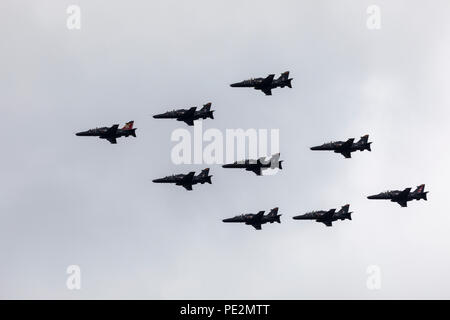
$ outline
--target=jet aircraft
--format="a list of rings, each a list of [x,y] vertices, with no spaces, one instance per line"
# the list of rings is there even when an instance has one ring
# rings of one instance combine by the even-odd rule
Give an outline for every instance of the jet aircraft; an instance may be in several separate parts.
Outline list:
[[[265,78],[254,78],[240,82],[234,83],[229,86],[234,87],[252,87],[257,90],[261,90],[263,92],[267,95],[272,95],[271,90],[278,87],[284,88],[286,86],[292,88],[291,82],[294,78],[289,78],[289,71],[285,71],[287,72],[282,73],[280,77],[274,80],[275,75],[271,74]]]
[[[199,183],[202,184],[207,183],[212,184],[211,177],[213,177],[209,175],[209,168],[205,168],[207,169],[202,170],[200,174],[195,177],[195,172],[191,172],[187,174],[179,174],[163,177],[165,178],[155,179],[152,181],[155,183],[173,183],[176,185],[183,186],[187,190],[192,190],[192,186]]]
[[[263,215],[265,211],[261,211],[256,214],[251,214],[253,213],[239,215],[232,218],[228,218],[223,220],[223,222],[244,223],[247,225],[251,225],[257,230],[261,230],[261,225],[267,223],[275,223],[273,222],[281,223],[280,218],[282,214],[278,214],[278,207],[271,210],[267,215]]]
[[[311,212],[301,215],[293,217],[294,220],[314,220],[318,222],[324,223],[327,227],[331,227],[333,222],[339,220],[352,220],[351,215],[352,212],[349,212],[349,204],[345,204],[337,213],[335,209],[331,209],[327,211],[315,211]]]
[[[354,138],[349,139],[346,141],[337,141],[323,144],[319,146],[311,147],[311,150],[323,150],[332,151],[342,154],[346,158],[351,158],[351,153],[357,151],[362,151],[366,150],[371,151],[371,146],[370,146],[372,142],[368,142],[369,135],[365,135],[358,141],[354,144]]]
[[[265,157],[262,157],[257,160],[251,160],[237,161],[231,164],[226,164],[221,167],[226,168],[242,168],[246,170],[246,171],[250,171],[254,172],[258,176],[262,175],[262,171],[265,169],[273,169],[277,168],[282,169],[282,159],[280,162],[280,153],[276,153],[278,154],[273,155],[270,160],[265,160]]]
[[[136,137],[136,128],[133,128],[134,121],[128,121],[124,127],[120,129],[118,124],[116,124],[111,127],[103,127],[92,129],[82,132],[76,133],[76,136],[97,136],[101,139],[106,139],[112,144],[117,144],[117,138],[122,137],[126,137],[130,136]]]
[[[204,119],[209,118],[214,119],[213,112],[215,111],[211,111],[211,103],[208,103],[203,106],[203,108],[197,111],[197,107],[193,107],[189,109],[181,109],[170,111],[160,114],[154,115],[153,118],[158,119],[175,119],[178,121],[184,121],[187,125],[192,126],[194,125],[194,121],[200,119]]]
[[[414,200],[421,200],[419,199],[427,200],[427,195],[428,191],[426,192],[424,191],[425,187],[425,183],[416,188],[412,193],[411,188],[407,188],[402,191],[398,190],[388,191],[380,193],[376,195],[368,196],[367,199],[384,200],[388,200],[398,203],[402,207],[407,207],[407,202]]]

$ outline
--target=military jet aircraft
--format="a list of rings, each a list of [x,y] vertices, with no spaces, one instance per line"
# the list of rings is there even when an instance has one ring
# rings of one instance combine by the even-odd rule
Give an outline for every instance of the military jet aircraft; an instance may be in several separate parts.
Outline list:
[[[280,153],[276,153],[278,154],[273,155],[269,161],[265,160],[265,157],[262,157],[257,160],[251,160],[237,161],[231,164],[226,164],[221,167],[225,168],[243,168],[247,171],[253,171],[258,176],[262,175],[262,171],[265,169],[273,169],[277,168],[282,169],[282,159],[280,162]]]
[[[207,183],[212,184],[211,177],[213,176],[209,176],[209,168],[205,168],[207,169],[202,170],[199,175],[195,176],[195,172],[191,172],[187,174],[179,174],[175,175],[167,176],[163,178],[153,180],[154,183],[173,183],[177,185],[183,186],[186,190],[192,190],[192,186],[199,183],[202,184]]]
[[[327,143],[319,146],[311,147],[311,150],[323,150],[332,151],[342,154],[346,158],[351,158],[351,153],[357,151],[362,151],[366,150],[371,151],[371,146],[370,146],[372,142],[368,142],[369,135],[365,135],[358,141],[354,144],[354,138],[349,139],[346,141],[339,141]]]
[[[215,111],[211,111],[211,103],[208,103],[203,106],[203,108],[197,111],[197,107],[193,107],[189,109],[181,109],[170,111],[160,114],[154,115],[153,118],[158,119],[175,119],[178,121],[184,121],[187,125],[192,126],[194,125],[194,121],[200,119],[204,119],[209,118],[214,119],[213,112]]]
[[[352,220],[351,215],[352,212],[349,212],[349,204],[345,204],[337,213],[335,208],[327,211],[315,211],[311,212],[301,215],[293,217],[294,220],[314,220],[318,222],[324,223],[327,227],[331,227],[333,222],[339,220]]]
[[[286,86],[292,88],[291,82],[294,78],[289,78],[289,71],[285,71],[287,72],[282,73],[280,77],[274,80],[274,74],[270,74],[267,78],[255,78],[231,84],[230,87],[252,87],[257,90],[261,90],[263,92],[267,95],[272,95],[271,90],[278,87],[284,88]]]
[[[407,202],[414,200],[421,200],[419,199],[427,200],[427,195],[428,191],[424,192],[425,184],[421,184],[423,185],[418,186],[415,191],[411,192],[411,188],[407,188],[402,191],[398,190],[388,191],[380,193],[376,195],[368,196],[367,199],[384,200],[389,200],[392,202],[396,202],[402,207],[407,207]]]
[[[133,128],[134,121],[128,121],[123,128],[119,129],[119,125],[117,123],[111,127],[104,127],[92,129],[82,132],[76,133],[76,136],[97,136],[101,139],[106,139],[112,144],[117,144],[117,138],[122,137],[126,137],[130,136],[136,137],[136,128]]]
[[[223,222],[233,222],[244,223],[247,225],[251,225],[257,230],[261,230],[261,225],[267,223],[275,223],[273,222],[281,223],[280,218],[282,214],[278,214],[278,207],[271,210],[267,215],[263,215],[265,211],[261,211],[256,214],[244,214],[236,216],[232,218],[228,218],[223,220]]]

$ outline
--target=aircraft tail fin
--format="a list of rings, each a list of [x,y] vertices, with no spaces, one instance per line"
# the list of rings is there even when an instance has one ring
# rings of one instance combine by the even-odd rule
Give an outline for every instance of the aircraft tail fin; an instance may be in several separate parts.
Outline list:
[[[209,103],[204,104],[202,109],[200,110],[203,111],[210,111],[211,105],[212,105],[211,102],[207,102]]]
[[[279,209],[280,208],[276,207],[274,208],[270,211],[268,215],[277,215]]]
[[[279,78],[279,80],[288,80],[289,76],[289,71],[288,71],[281,73],[281,74]]]
[[[420,184],[422,185],[417,186],[416,191],[415,189],[414,193],[423,193],[425,188],[425,184]]]
[[[280,208],[276,207],[274,208],[269,212],[268,216],[270,216],[274,217],[275,222],[280,223],[281,223],[280,217],[281,215],[282,214],[278,215],[278,211],[279,209]]]
[[[358,142],[361,143],[367,143],[368,141],[369,135],[365,135],[363,136],[362,136]]]
[[[205,183],[206,182],[210,184],[212,184],[211,177],[213,176],[209,176],[209,170],[211,169],[207,168],[203,170],[202,170],[200,174],[199,173],[199,177],[205,179]]]
[[[205,168],[207,169],[202,170],[199,176],[202,177],[204,177],[208,176],[210,168],[209,170],[209,168]]]
[[[130,121],[126,123],[122,129],[123,130],[132,130],[133,128],[134,121]]]
[[[271,164],[271,168],[274,169],[272,168],[280,167],[280,162],[282,161],[279,161],[280,157],[280,153],[277,153],[273,155],[272,156],[270,160]]]
[[[339,212],[339,213],[346,214],[348,213],[350,205],[348,204],[347,204],[343,206],[342,207]]]
[[[357,144],[362,145],[364,145],[364,148],[362,149],[366,150],[371,151],[371,142],[368,142],[369,136],[370,135],[365,135],[360,138],[360,139],[357,143]]]
[[[424,191],[425,187],[425,184],[421,184],[423,185],[419,185],[414,192],[414,193],[419,195],[419,199],[427,200],[427,193],[429,193]]]

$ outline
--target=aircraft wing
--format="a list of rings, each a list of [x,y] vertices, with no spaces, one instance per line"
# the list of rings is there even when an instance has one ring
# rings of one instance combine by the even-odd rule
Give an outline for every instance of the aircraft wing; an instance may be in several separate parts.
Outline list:
[[[104,135],[107,136],[112,136],[116,134],[119,126],[120,125],[116,124],[114,125],[110,128],[108,129]]]
[[[264,215],[264,212],[266,211],[259,211],[254,217],[252,223],[253,221],[252,226],[257,230],[261,230],[261,221]]]
[[[332,221],[322,221],[322,223],[324,223],[327,227],[331,227],[332,225]]]
[[[327,220],[332,218],[335,213],[335,210],[337,209],[332,209],[330,210],[323,215],[323,218],[327,219]]]
[[[196,107],[192,107],[183,114],[178,120],[180,120],[184,121],[187,125],[191,126],[195,124],[193,123],[196,110]]]
[[[411,188],[406,188],[406,189],[402,191],[402,192],[398,194],[397,198],[400,199],[407,199],[407,197],[409,194],[411,190]]]
[[[407,201],[403,200],[397,201],[397,203],[402,207],[407,207]]]
[[[349,139],[344,143],[342,144],[340,148],[343,149],[348,149],[353,145],[354,139],[355,138],[351,138]]]
[[[261,167],[251,167],[253,168],[248,168],[248,170],[253,172],[257,175],[260,176],[262,173]]]
[[[196,108],[197,107],[193,107],[191,108],[184,113],[183,116],[184,118],[191,117],[195,114]]]
[[[190,191],[194,189],[192,189],[192,184],[184,184],[182,185],[186,190]]]
[[[114,137],[110,137],[112,138],[105,138],[112,144],[116,144],[117,142],[116,138]]]
[[[351,158],[351,152],[347,151],[343,152],[340,153],[346,158]]]
[[[185,177],[184,175],[183,181],[187,183],[192,183],[193,178],[195,174],[195,172],[189,172],[189,175],[188,173]]]
[[[260,223],[256,223],[251,225],[257,230],[261,230],[262,228],[261,229],[261,224]]]
[[[262,87],[267,87],[271,85],[274,79],[275,74],[271,74],[262,81],[259,86]]]
[[[271,89],[269,88],[265,88],[267,89],[261,89],[265,94],[266,95],[272,95]]]

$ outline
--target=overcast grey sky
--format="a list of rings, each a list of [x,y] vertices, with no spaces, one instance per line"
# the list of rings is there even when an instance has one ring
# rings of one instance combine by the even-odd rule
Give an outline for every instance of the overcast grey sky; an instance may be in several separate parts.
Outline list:
[[[0,3],[0,62],[1,112],[3,137],[0,173],[0,298],[136,298],[140,299],[219,298],[277,299],[344,298],[376,299],[387,298],[450,298],[450,217],[448,197],[449,165],[450,42],[449,1],[267,1],[162,1],[21,1],[5,0]],[[172,131],[184,123],[152,119],[153,114],[177,107],[190,107],[212,101],[216,119],[203,121],[203,128],[279,129],[284,170],[274,176],[258,177],[250,173],[210,166],[214,184],[195,186],[191,193],[177,186],[153,184],[151,180],[168,174],[203,170],[204,166],[175,166],[170,158]],[[270,98],[255,90],[229,88],[231,82],[291,70],[293,89],[276,89]],[[309,151],[309,147],[331,140],[356,138],[369,133],[373,152],[356,153],[351,160],[332,153]],[[429,201],[412,202],[407,209],[386,201],[368,201],[365,196],[389,189],[413,188],[423,182],[430,192]],[[116,146],[95,138],[75,137],[74,132],[134,120],[138,138],[121,138]],[[243,213],[281,207],[282,224],[266,225],[259,232],[248,226],[223,224],[221,219]],[[294,221],[291,217],[310,210],[336,208],[350,202],[354,220],[335,223],[333,229],[314,222]],[[67,265],[81,266],[82,290],[72,292],[66,288]],[[66,29],[66,8],[72,3],[81,7],[81,30]],[[381,7],[381,30],[366,29],[366,8],[373,3]],[[368,290],[366,268],[372,264],[381,267],[381,290]]]

